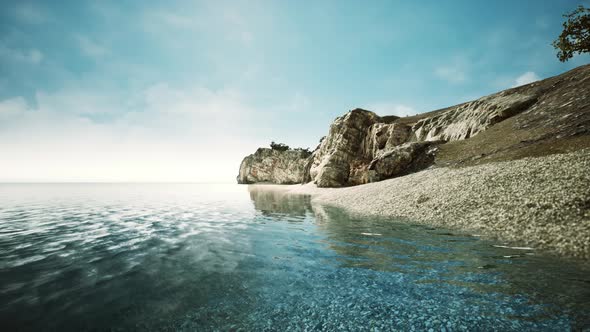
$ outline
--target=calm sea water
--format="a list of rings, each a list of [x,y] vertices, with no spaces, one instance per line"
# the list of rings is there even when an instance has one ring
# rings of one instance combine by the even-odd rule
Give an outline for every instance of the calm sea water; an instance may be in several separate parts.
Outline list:
[[[308,198],[283,196],[271,193],[249,192],[247,186],[227,185],[81,184],[0,184],[0,330],[5,331],[163,330],[178,331],[300,331],[304,330],[351,331],[423,330],[428,331],[542,331],[590,330],[590,269],[584,265],[532,251],[496,247],[499,243],[481,240],[474,236],[389,220],[366,220],[352,218],[339,210],[311,205]]]

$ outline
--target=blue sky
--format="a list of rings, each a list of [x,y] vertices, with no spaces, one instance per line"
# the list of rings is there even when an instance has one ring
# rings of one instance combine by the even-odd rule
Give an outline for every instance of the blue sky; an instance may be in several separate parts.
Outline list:
[[[561,31],[562,14],[589,1],[142,1],[1,1],[0,16],[0,181],[234,181],[242,157],[273,140],[297,146],[314,148],[335,117],[359,106],[382,114],[407,115],[449,106],[519,84],[554,75],[590,62],[589,55],[578,56],[564,64],[559,62],[550,43]]]

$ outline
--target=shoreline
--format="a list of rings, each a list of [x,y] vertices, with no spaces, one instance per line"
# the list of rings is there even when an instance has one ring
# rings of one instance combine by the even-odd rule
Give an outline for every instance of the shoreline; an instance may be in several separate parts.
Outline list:
[[[287,194],[310,195],[313,204],[328,205],[344,209],[350,214],[368,217],[402,218],[418,223],[448,228],[479,232],[483,235],[557,253],[561,255],[590,260],[590,149],[575,152],[456,168],[443,167],[429,169],[401,177],[357,186],[341,188],[317,188],[313,183],[290,185],[257,184],[249,185],[249,190],[269,190]]]

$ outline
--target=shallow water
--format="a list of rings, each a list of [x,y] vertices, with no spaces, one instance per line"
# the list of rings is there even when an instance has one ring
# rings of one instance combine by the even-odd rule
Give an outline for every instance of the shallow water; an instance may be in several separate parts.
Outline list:
[[[493,331],[584,330],[590,328],[590,269],[586,266],[533,251],[495,247],[501,244],[450,231],[388,220],[364,220],[351,217],[339,210],[311,205],[307,197],[279,195],[271,192],[249,192],[246,186],[226,185],[86,184],[4,185],[0,186],[0,326],[3,331],[22,330],[184,330],[188,331],[227,330],[261,331],[338,330],[374,330]]]

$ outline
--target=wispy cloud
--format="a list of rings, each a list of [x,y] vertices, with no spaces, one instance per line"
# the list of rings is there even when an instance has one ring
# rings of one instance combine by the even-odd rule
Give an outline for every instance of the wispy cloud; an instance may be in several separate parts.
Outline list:
[[[550,21],[548,17],[546,16],[539,16],[535,18],[535,26],[539,28],[540,29],[545,30],[549,28],[550,28]]]
[[[105,47],[94,40],[86,36],[78,34],[75,38],[81,51],[86,55],[93,58],[100,58],[104,56],[109,54],[109,50]]]
[[[143,18],[142,23],[145,30],[151,34],[162,35],[165,39],[180,32],[199,33],[219,36],[221,38],[231,42],[236,42],[244,46],[250,46],[255,39],[255,34],[252,28],[252,21],[247,19],[243,12],[244,8],[238,8],[238,5],[232,6],[228,6],[213,3],[208,5],[185,5],[180,7],[164,8],[154,8],[147,10],[142,14]]]
[[[44,23],[48,21],[49,17],[48,13],[37,5],[34,5],[30,3],[19,3],[14,9],[14,13],[17,19],[23,23],[28,24],[39,24]]]
[[[34,64],[38,64],[42,61],[44,57],[42,52],[36,49],[22,50],[9,48],[3,45],[0,45],[0,58],[7,59],[13,61],[24,62]]]
[[[461,68],[457,67],[439,67],[435,69],[435,74],[440,78],[449,82],[454,83],[460,83],[466,81],[467,77],[465,73]]]
[[[116,111],[115,107],[118,101],[112,96],[81,89],[70,89],[49,93],[50,92],[38,91],[34,96],[39,107],[38,111],[42,111],[48,113],[60,113],[81,116],[111,113]]]
[[[186,88],[175,88],[166,83],[159,83],[149,87],[142,92],[143,98],[143,104],[142,108],[155,113],[166,114],[177,117],[182,115],[201,122],[207,120],[211,124],[216,122],[231,123],[235,123],[246,117],[252,111],[243,100],[242,94],[238,91],[229,89],[212,90],[201,86]]]
[[[179,29],[187,29],[194,28],[198,25],[198,21],[193,18],[172,11],[166,10],[149,10],[144,14],[146,22],[147,22],[151,25],[163,25],[167,27]]]
[[[457,56],[448,64],[442,65],[435,68],[434,71],[435,76],[441,79],[451,83],[462,83],[468,80],[468,76],[467,72],[468,68],[468,62],[461,56]]]
[[[385,102],[377,103],[372,104],[367,107],[368,109],[377,113],[382,116],[389,115],[396,115],[402,117],[416,114],[417,112],[413,107],[406,105],[402,104]]]
[[[21,114],[26,111],[28,107],[27,103],[25,99],[21,97],[14,97],[16,98],[11,98],[1,101],[0,102],[0,118],[5,117],[15,116]]]
[[[244,15],[235,9],[226,9],[223,13],[223,17],[224,25],[228,27],[227,31],[229,38],[235,39],[245,45],[250,45],[254,40],[254,35],[249,26],[248,21],[244,17]]]
[[[308,110],[311,105],[310,98],[304,94],[300,92],[296,92],[284,107],[280,107],[280,111],[285,112],[297,112],[295,113],[302,112]]]
[[[526,72],[519,76],[515,79],[513,87],[515,87],[531,83],[540,80],[540,78],[535,72],[529,71],[530,72]]]

